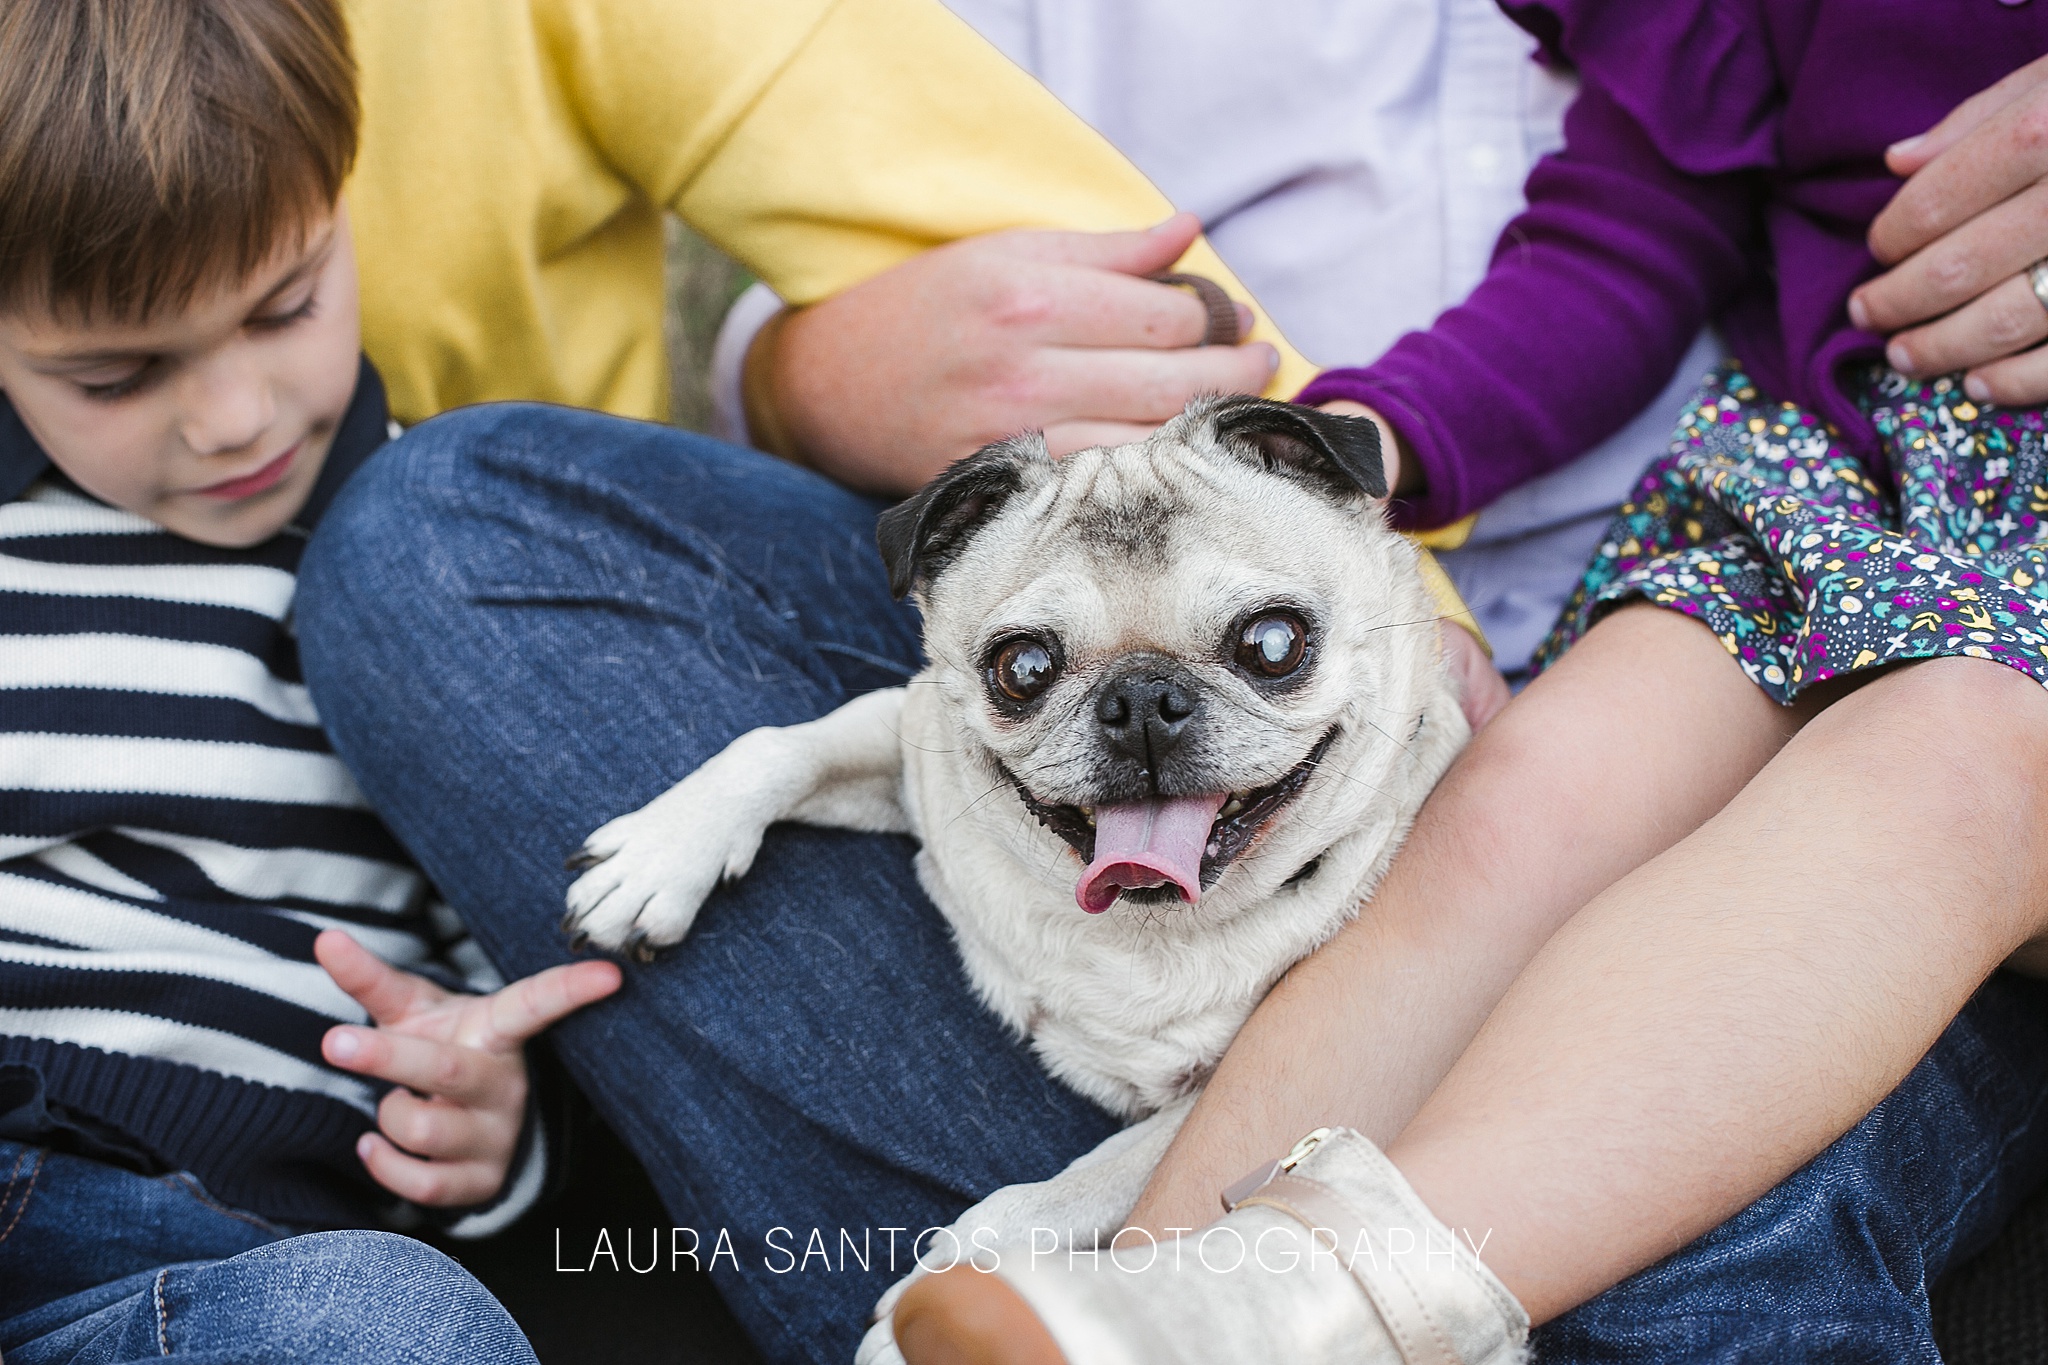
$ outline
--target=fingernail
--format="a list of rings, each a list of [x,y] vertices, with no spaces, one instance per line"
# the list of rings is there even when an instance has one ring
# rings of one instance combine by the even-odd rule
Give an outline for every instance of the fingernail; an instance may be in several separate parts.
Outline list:
[[[1868,311],[1860,294],[1852,294],[1847,305],[1847,311],[1852,324],[1860,330],[1871,330]]]
[[[1886,347],[1885,354],[1888,364],[1894,369],[1903,374],[1911,374],[1913,367],[1912,357],[1906,347],[1898,341],[1893,341]]]
[[[329,1035],[327,1047],[330,1056],[337,1061],[351,1061],[362,1051],[362,1042],[356,1033],[347,1029],[336,1029]]]
[[[367,1162],[373,1149],[372,1133],[366,1131],[359,1136],[354,1148],[360,1160]]]
[[[1992,401],[1992,395],[1988,384],[1980,378],[1973,374],[1965,377],[1963,386],[1967,395],[1976,402],[1985,403]]]
[[[1238,333],[1240,337],[1248,336],[1256,325],[1256,317],[1250,306],[1237,302],[1234,306],[1238,324]]]
[[[1889,145],[1886,150],[1886,156],[1894,154],[1909,155],[1919,148],[1925,142],[1925,134],[1907,138]]]
[[[1257,343],[1266,350],[1267,367],[1269,374],[1276,372],[1280,365],[1281,361],[1280,355],[1276,348],[1267,343]]]

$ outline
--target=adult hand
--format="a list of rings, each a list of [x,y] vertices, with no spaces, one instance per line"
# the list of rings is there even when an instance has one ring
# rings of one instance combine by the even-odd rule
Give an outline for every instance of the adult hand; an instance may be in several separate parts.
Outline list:
[[[1189,292],[1142,278],[1172,267],[1200,233],[1195,216],[1182,213],[1147,231],[1102,234],[1016,229],[943,245],[821,303],[786,315],[749,362],[769,364],[775,417],[809,464],[844,484],[878,493],[903,495],[981,444],[1030,428],[1043,429],[1054,453],[1140,438],[1199,393],[1259,393],[1280,361],[1271,345],[1200,346],[1208,323],[1206,308]],[[1241,332],[1250,329],[1250,311],[1240,306]]]
[[[1976,400],[2026,406],[2048,401],[2048,352],[2037,345],[2048,336],[2048,306],[2035,296],[2026,271],[2048,255],[2048,56],[2020,69],[1961,105],[1926,134],[1897,143],[1887,152],[1887,165],[1908,180],[1871,226],[1868,243],[1878,260],[1892,269],[1856,290],[1849,303],[1850,319],[1859,327],[1890,335],[1886,358],[1895,368],[1917,378],[1966,369],[1965,390]]]
[[[335,1026],[322,1039],[323,1056],[337,1068],[395,1083],[379,1105],[377,1130],[361,1135],[357,1153],[377,1183],[416,1204],[452,1207],[480,1204],[495,1197],[505,1181],[525,1118],[528,1081],[522,1049],[525,1042],[561,1018],[619,989],[621,969],[606,961],[583,961],[550,968],[483,997],[448,992],[421,976],[391,968],[339,930],[327,930],[314,940],[315,957],[338,985],[366,1009],[377,1027]]]

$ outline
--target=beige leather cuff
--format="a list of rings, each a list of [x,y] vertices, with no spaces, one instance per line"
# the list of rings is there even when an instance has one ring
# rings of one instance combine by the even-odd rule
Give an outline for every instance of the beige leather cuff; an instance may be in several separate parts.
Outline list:
[[[1479,1260],[1476,1249],[1460,1248],[1456,1234],[1433,1215],[1378,1147],[1350,1129],[1319,1129],[1304,1138],[1287,1157],[1234,1184],[1222,1197],[1232,1211],[1266,1206],[1296,1221],[1341,1262],[1371,1303],[1406,1365],[1468,1365],[1520,1358],[1530,1321],[1518,1302]],[[1343,1164],[1330,1173],[1344,1188],[1309,1173],[1318,1154],[1341,1157]],[[1411,1245],[1401,1250],[1392,1244],[1394,1230],[1406,1231]],[[1414,1255],[1418,1241],[1423,1254],[1418,1267]],[[1440,1253],[1434,1245],[1438,1233],[1445,1239]]]

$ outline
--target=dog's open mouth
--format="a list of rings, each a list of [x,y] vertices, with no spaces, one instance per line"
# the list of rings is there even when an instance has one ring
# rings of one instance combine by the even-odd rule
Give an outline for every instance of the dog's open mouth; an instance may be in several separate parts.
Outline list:
[[[1101,913],[1122,897],[1141,903],[1195,902],[1301,790],[1332,745],[1338,731],[1332,727],[1297,766],[1271,784],[1242,793],[1211,793],[1091,807],[1041,802],[1012,776],[1011,780],[1029,811],[1078,852],[1086,865],[1075,891],[1078,904],[1089,913]]]

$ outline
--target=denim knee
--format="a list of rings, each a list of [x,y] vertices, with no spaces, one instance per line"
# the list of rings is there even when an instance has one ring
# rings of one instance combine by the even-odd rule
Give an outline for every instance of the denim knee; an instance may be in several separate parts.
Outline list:
[[[302,660],[314,697],[337,740],[345,740],[359,693],[406,696],[407,674],[431,654],[444,674],[492,682],[508,652],[570,661],[622,657],[604,641],[703,662],[721,687],[795,687],[825,710],[853,692],[902,683],[922,662],[916,612],[892,599],[875,540],[876,503],[783,461],[661,425],[532,404],[499,404],[459,410],[424,423],[373,456],[339,494],[301,560],[297,607]]]
[[[625,428],[632,424],[542,404],[482,404],[445,413],[409,430],[373,455],[350,479],[323,520],[313,545],[322,549],[344,548],[360,561],[388,549],[415,549],[452,510],[494,500],[493,492],[514,487],[541,506],[551,500],[548,484],[571,473],[560,457],[557,428],[573,430],[591,423]],[[598,432],[586,430],[584,440],[597,442]]]
[[[233,1358],[243,1344],[252,1348],[249,1359],[406,1362],[410,1365],[435,1365],[480,1362],[532,1365],[534,1354],[508,1313],[473,1276],[441,1252],[409,1237],[374,1231],[340,1231],[297,1236],[212,1264],[166,1268],[151,1289],[160,1343],[165,1354],[202,1353]]]
[[[386,639],[402,647],[408,637],[442,628],[441,615],[514,573],[548,542],[583,543],[594,517],[587,515],[593,471],[625,436],[639,436],[642,424],[535,404],[487,404],[436,416],[381,449],[354,474],[322,520],[299,565],[297,613],[303,651],[314,657],[331,651],[350,656],[365,639]]]

